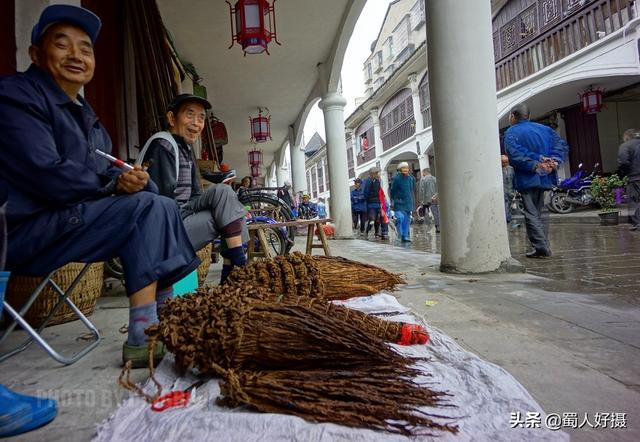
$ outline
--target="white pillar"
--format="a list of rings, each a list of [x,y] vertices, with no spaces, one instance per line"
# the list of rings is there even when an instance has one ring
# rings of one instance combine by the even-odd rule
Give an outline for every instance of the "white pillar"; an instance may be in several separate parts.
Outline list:
[[[370,115],[373,121],[374,133],[375,153],[378,160],[382,156],[384,152],[382,140],[381,135],[379,117],[379,112],[378,108],[374,108],[370,110]]]
[[[301,192],[306,193],[307,191],[306,174],[305,155],[301,145],[295,145],[295,137],[292,130],[290,130],[290,135],[289,139],[290,143],[290,150],[292,174],[292,184],[294,192],[295,193]]]
[[[327,156],[329,165],[331,205],[330,209],[336,230],[336,238],[352,238],[352,226],[350,196],[348,171],[344,124],[344,108],[347,102],[341,94],[335,92],[326,94],[319,103],[319,107],[323,110],[327,148]]]
[[[474,0],[458,0],[454,14],[448,1],[427,1],[428,65],[436,161],[438,168],[438,184],[442,230],[441,270],[448,272],[474,273],[495,271],[510,264],[510,254],[504,210],[499,152],[497,109],[490,2]]]
[[[283,187],[284,183],[288,178],[287,171],[283,169],[285,162],[283,157],[286,151],[283,147],[277,153],[275,157],[276,177],[278,187]]]
[[[412,93],[412,101],[413,109],[415,124],[415,131],[416,133],[424,129],[424,124],[421,111],[421,107],[419,93],[419,83],[417,74],[413,73],[408,76]]]
[[[429,168],[430,166],[428,156],[426,152],[423,153],[423,154],[418,157],[420,168],[421,171],[426,168]]]

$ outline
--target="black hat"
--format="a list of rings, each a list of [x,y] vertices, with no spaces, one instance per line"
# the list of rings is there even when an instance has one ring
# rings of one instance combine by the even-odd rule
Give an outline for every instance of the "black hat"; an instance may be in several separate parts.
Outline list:
[[[185,93],[179,95],[175,97],[168,107],[167,110],[175,113],[180,107],[180,106],[186,102],[196,102],[202,105],[206,110],[211,109],[211,105],[209,101],[199,96],[193,94]]]
[[[94,44],[101,27],[101,21],[99,17],[92,12],[84,8],[76,6],[59,4],[49,6],[43,10],[38,21],[32,29],[31,42],[35,46],[39,39],[50,26],[56,23],[69,23],[77,26],[84,30]]]

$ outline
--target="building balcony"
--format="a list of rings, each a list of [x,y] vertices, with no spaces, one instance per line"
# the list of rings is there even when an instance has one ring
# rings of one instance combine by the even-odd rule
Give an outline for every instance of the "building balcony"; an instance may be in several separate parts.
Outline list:
[[[386,151],[392,148],[398,144],[411,137],[415,132],[415,121],[412,114],[411,117],[407,119],[403,122],[387,133],[382,136],[383,150]]]
[[[365,150],[358,154],[357,159],[357,165],[359,166],[368,162],[374,159],[376,155],[375,152],[375,146],[370,146],[368,150]]]
[[[561,5],[558,9],[556,18],[550,17],[547,25],[543,22],[538,26],[537,21],[530,19],[535,11],[535,4],[521,12],[518,16],[494,32],[494,48],[496,59],[495,69],[497,90],[501,90],[575,53],[602,38],[624,27],[634,16],[633,0],[596,0],[573,13],[571,9],[572,3],[562,0]],[[531,24],[526,33],[519,32],[525,23]],[[566,11],[563,15],[559,10]]]

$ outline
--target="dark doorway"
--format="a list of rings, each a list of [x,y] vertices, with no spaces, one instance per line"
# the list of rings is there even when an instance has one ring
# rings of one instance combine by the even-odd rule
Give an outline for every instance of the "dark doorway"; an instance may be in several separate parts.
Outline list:
[[[581,162],[583,165],[583,170],[590,172],[594,167],[596,163],[602,163],[596,114],[584,114],[579,106],[574,106],[563,111],[568,143],[570,147],[569,153],[571,173],[574,174]]]

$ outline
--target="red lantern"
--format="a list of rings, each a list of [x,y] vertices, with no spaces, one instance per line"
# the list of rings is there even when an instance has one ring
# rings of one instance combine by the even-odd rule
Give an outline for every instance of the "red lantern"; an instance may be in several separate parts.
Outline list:
[[[261,166],[263,161],[263,155],[262,151],[254,148],[254,149],[248,152],[248,157],[249,165],[252,166]]]
[[[265,142],[269,139],[272,139],[270,129],[270,115],[264,116],[262,114],[262,110],[263,109],[259,108],[259,116],[254,118],[250,117],[251,135],[251,141],[256,143],[260,143]]]
[[[582,107],[582,112],[588,114],[594,114],[600,112],[604,105],[603,100],[604,89],[595,89],[591,86],[580,95]]]
[[[220,146],[228,144],[228,136],[225,124],[219,120],[214,118],[212,121],[212,127],[214,140],[216,145]]]
[[[261,174],[261,167],[258,165],[255,165],[251,166],[251,176],[254,178],[259,177]]]
[[[238,0],[234,7],[227,1],[230,11],[232,42],[229,49],[233,46],[234,42],[238,42],[242,47],[244,54],[258,54],[264,52],[268,53],[268,45],[272,39],[279,45],[276,33],[275,8],[275,0],[272,5],[268,0]]]

